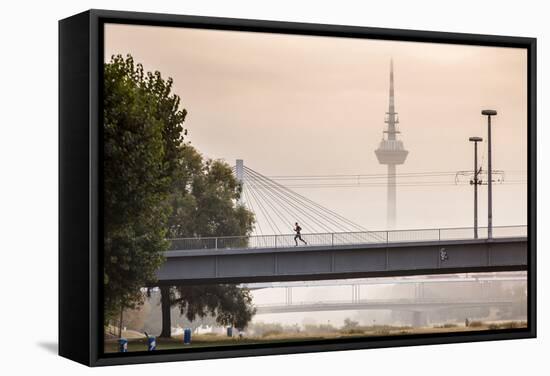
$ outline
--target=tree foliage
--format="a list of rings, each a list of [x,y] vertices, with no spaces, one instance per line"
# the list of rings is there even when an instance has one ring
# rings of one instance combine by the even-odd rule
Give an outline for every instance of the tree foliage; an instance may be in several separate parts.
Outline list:
[[[342,328],[344,330],[351,330],[359,328],[359,322],[357,321],[355,321],[349,318],[347,318],[344,320],[344,324]]]
[[[199,237],[237,235],[246,236],[253,230],[254,214],[242,206],[234,205],[241,195],[241,188],[228,165],[220,161],[205,160],[191,145],[185,144],[182,149],[183,157],[169,200],[172,210],[168,220],[168,234],[170,238],[187,237]],[[170,290],[170,303],[179,307],[181,312],[190,322],[214,314],[219,325],[234,325],[243,329],[251,319],[255,312],[249,290],[228,284],[221,285],[183,286],[176,286]],[[169,336],[171,323],[163,322],[162,336]]]
[[[168,236],[172,238],[249,235],[253,229],[254,215],[243,206],[235,205],[241,194],[241,188],[230,167],[224,162],[217,160],[205,160],[189,143],[182,146],[182,157],[169,200],[172,210],[168,220]],[[170,290],[170,303],[180,308],[180,312],[191,322],[214,314],[219,325],[233,325],[244,329],[256,311],[252,306],[252,298],[249,290],[228,284],[220,285],[176,286]],[[171,323],[163,322],[162,336],[169,336]]]
[[[172,92],[173,79],[163,79],[159,72],[145,72],[143,66],[134,62],[131,56],[124,57],[117,55],[104,65],[103,185],[104,243],[104,291],[105,317],[107,321],[123,309],[133,309],[144,300],[139,289],[155,281],[155,273],[163,261],[163,253],[169,245],[167,237],[247,235],[251,232],[254,220],[253,214],[235,202],[240,196],[240,187],[228,165],[221,161],[205,160],[198,151],[183,139],[186,110],[181,108],[180,98]],[[253,314],[249,292],[231,285],[206,288],[189,286],[173,289],[173,303],[186,308],[188,317],[203,317],[207,312],[216,313],[220,323],[233,322],[244,323]]]
[[[256,311],[252,304],[252,296],[249,290],[230,284],[223,284],[221,285],[207,285],[179,286],[176,288],[177,292],[174,302],[180,309],[180,313],[186,317],[190,321],[206,317],[211,315],[216,317],[216,322],[220,325],[228,326],[233,326],[241,329],[245,328],[252,318]]]
[[[184,237],[233,236],[237,235],[244,236],[250,234],[253,228],[254,218],[253,214],[243,206],[234,204],[240,198],[241,188],[229,166],[224,162],[217,160],[204,160],[200,154],[190,144],[185,144],[182,148],[183,159],[169,200],[172,210],[168,223],[168,235],[172,238]]]
[[[130,308],[141,301],[140,288],[155,279],[155,272],[163,261],[162,252],[167,249],[166,232],[166,223],[170,208],[166,203],[172,184],[172,177],[180,159],[183,128],[181,128],[187,112],[179,109],[180,101],[179,97],[171,93],[172,79],[164,80],[159,73],[146,73],[140,64],[135,65],[131,57],[114,56],[104,67],[103,183],[104,239],[104,292],[106,320],[116,311],[125,308]]]

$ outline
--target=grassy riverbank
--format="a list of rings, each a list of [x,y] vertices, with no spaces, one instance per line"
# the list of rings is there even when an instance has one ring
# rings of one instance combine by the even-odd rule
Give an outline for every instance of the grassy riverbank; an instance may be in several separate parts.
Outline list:
[[[418,328],[381,325],[366,327],[356,331],[343,331],[312,334],[304,331],[293,333],[277,333],[260,336],[247,336],[243,338],[228,337],[223,335],[211,334],[197,334],[192,336],[192,343],[184,346],[182,335],[168,339],[157,337],[157,350],[184,349],[204,347],[237,346],[247,344],[259,344],[304,341],[312,341],[326,339],[383,336],[394,336],[412,334],[448,333],[457,332],[464,332],[521,328],[526,328],[528,323],[516,321],[493,323],[487,323],[479,321],[472,321],[468,327],[461,325],[449,324]],[[128,352],[147,350],[147,342],[144,336],[143,338],[130,338],[128,344]],[[112,338],[105,340],[105,352],[118,352],[118,339]]]

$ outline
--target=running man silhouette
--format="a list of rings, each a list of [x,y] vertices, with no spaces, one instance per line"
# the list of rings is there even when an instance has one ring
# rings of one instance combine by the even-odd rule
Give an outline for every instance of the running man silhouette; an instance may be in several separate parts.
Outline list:
[[[296,233],[295,237],[294,238],[296,245],[294,246],[298,246],[298,239],[302,242],[307,245],[307,242],[301,238],[301,232],[302,228],[299,225],[297,221],[295,224],[294,230]]]

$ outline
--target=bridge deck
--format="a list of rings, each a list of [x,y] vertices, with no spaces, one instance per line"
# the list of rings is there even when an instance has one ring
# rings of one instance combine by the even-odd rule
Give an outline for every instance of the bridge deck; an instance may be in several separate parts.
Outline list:
[[[491,240],[483,239],[447,240],[353,244],[333,246],[327,245],[296,247],[289,247],[176,250],[165,252],[166,261],[157,273],[159,284],[190,283],[226,283],[265,282],[332,279],[430,274],[527,270],[527,237],[506,237]]]

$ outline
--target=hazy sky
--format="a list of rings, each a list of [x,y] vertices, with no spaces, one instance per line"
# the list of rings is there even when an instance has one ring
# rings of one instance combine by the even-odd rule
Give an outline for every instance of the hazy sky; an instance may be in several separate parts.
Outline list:
[[[486,119],[479,114],[482,108],[498,109],[493,128],[493,167],[505,171],[507,180],[519,183],[497,185],[494,189],[494,225],[525,224],[527,210],[526,173],[527,163],[527,51],[520,49],[285,35],[129,25],[106,25],[105,50],[106,61],[113,54],[130,54],[148,70],[159,70],[164,76],[174,78],[174,87],[188,113],[185,127],[189,130],[188,140],[207,157],[224,159],[233,166],[237,158],[244,159],[245,165],[268,176],[284,175],[371,174],[385,173],[386,167],[378,164],[374,151],[381,139],[388,104],[389,62],[393,57],[395,72],[396,109],[399,113],[401,137],[409,153],[406,163],[398,168],[398,173],[419,172],[449,172],[471,169],[473,165],[473,145],[467,141],[470,136],[486,137]],[[473,189],[470,185],[398,186],[397,201],[397,228],[472,226]],[[363,186],[352,188],[296,188],[299,192],[369,229],[384,229],[386,225],[386,191],[384,186]],[[486,225],[486,186],[480,188],[480,225]],[[424,180],[453,183],[454,175]],[[480,144],[480,156],[486,169],[485,144]]]

